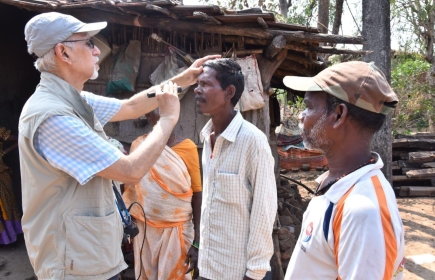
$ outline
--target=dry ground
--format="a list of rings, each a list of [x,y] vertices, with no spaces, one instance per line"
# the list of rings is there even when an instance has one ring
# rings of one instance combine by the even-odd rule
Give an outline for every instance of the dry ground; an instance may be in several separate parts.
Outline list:
[[[428,254],[435,255],[435,198],[399,198],[397,201],[405,229],[405,236],[406,250],[405,254],[407,257],[415,255]],[[435,263],[417,265],[412,262],[407,260],[405,263],[405,279],[414,280],[420,279],[431,280],[435,280]]]

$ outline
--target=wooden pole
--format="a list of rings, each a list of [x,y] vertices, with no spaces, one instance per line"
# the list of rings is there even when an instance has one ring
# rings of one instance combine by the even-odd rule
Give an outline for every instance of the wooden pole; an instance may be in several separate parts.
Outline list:
[[[266,49],[264,53],[264,56],[269,59],[271,59],[277,55],[285,46],[286,44],[286,40],[282,35],[278,35],[273,39],[271,43]]]

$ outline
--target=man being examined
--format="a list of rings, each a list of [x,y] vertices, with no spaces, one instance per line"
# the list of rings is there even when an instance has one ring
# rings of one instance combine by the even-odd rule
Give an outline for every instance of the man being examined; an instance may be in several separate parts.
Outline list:
[[[357,62],[346,62],[327,68],[313,78],[295,77],[284,77],[284,84],[289,88],[300,91],[306,91],[304,101],[307,107],[299,116],[304,144],[309,148],[323,151],[328,161],[329,169],[317,179],[318,187],[304,214],[301,231],[284,279],[403,279],[404,249],[404,231],[393,190],[381,171],[383,163],[379,155],[371,150],[371,145],[374,135],[382,126],[388,114],[398,102],[398,98],[390,87],[383,74],[373,63]]]
[[[148,89],[126,100],[120,100],[99,96],[83,91],[85,82],[98,77],[98,58],[100,51],[91,38],[106,26],[106,22],[86,24],[69,15],[52,12],[36,15],[26,25],[25,30],[28,52],[36,58],[35,66],[41,73],[40,83],[23,108],[19,123],[19,146],[22,182],[23,212],[22,224],[29,258],[38,279],[118,279],[118,273],[126,268],[121,249],[123,228],[115,201],[112,180],[133,184],[139,182],[160,155],[178,119],[180,107],[177,92],[177,85],[184,86],[194,84],[202,69],[201,64],[210,57],[197,60],[191,67],[164,85],[152,88],[156,93],[156,98],[147,98]],[[130,155],[126,156],[108,142],[103,127],[106,123],[138,118],[156,107],[160,108],[160,119],[147,139]]]
[[[142,210],[137,206],[132,206],[130,214],[136,219],[139,232],[134,241],[135,270],[136,278],[153,280],[164,279],[192,279],[190,272],[194,268],[193,280],[197,278],[197,265],[199,241],[199,232],[201,211],[202,193],[201,179],[197,146],[189,139],[184,138],[172,132],[162,153],[149,171],[141,180],[139,184],[133,185],[126,185],[123,196],[127,206],[136,201],[144,208],[146,215],[146,221]],[[161,117],[158,108],[145,115],[154,127]],[[135,150],[148,136],[139,136],[132,144],[131,151]],[[143,244],[144,232],[144,223],[146,223],[146,236]],[[184,264],[190,260],[190,268]]]
[[[219,280],[224,279],[263,279],[270,268],[270,259],[273,253],[272,231],[277,209],[277,197],[274,173],[274,161],[266,135],[252,124],[244,120],[240,112],[233,110],[244,89],[244,77],[238,64],[230,59],[218,59],[205,64],[203,72],[198,78],[198,86],[194,89],[197,109],[199,113],[209,115],[211,118],[201,132],[201,139],[204,143],[202,156],[203,178],[203,200],[201,218],[201,235],[198,266],[201,279]]]

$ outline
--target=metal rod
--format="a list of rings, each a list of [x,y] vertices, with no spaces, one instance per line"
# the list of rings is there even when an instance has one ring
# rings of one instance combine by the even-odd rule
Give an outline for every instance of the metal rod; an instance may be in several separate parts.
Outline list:
[[[306,189],[309,193],[314,194],[315,192],[309,188],[309,187],[302,183],[298,181],[288,177],[284,175],[280,174],[280,176],[297,184],[301,186]]]

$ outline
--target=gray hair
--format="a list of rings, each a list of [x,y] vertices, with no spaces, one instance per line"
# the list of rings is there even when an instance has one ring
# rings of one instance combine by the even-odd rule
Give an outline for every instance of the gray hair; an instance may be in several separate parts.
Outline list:
[[[57,66],[55,62],[55,53],[54,48],[48,52],[41,57],[36,60],[34,64],[35,68],[40,72],[48,72],[52,73],[56,70]],[[71,48],[74,52],[75,45],[75,42],[65,42],[64,45]]]

